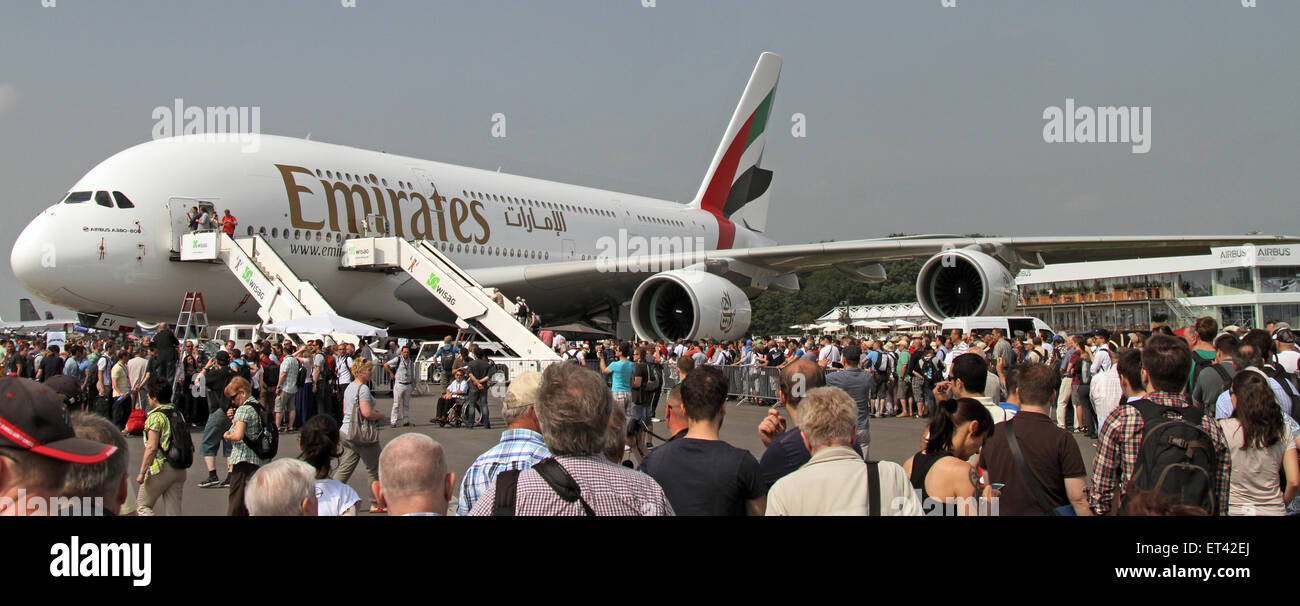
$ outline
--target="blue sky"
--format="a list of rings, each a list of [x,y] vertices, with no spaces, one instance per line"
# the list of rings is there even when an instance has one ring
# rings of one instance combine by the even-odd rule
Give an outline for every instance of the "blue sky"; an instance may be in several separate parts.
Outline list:
[[[11,244],[25,221],[61,197],[79,176],[113,153],[150,138],[153,109],[181,97],[187,105],[260,106],[263,132],[330,142],[682,201],[693,196],[757,56],[767,49],[785,58],[762,165],[774,171],[771,235],[783,243],[882,236],[892,232],[993,233],[1007,235],[1266,233],[1300,234],[1296,209],[1300,89],[1300,2],[1266,0],[1244,9],[1239,0],[1064,1],[958,0],[954,9],[932,0],[830,2],[659,0],[649,9],[639,0],[465,1],[358,0],[354,9],[337,0],[215,1],[77,1],[3,0],[0,13],[0,203],[12,220],[0,224],[0,240]],[[1044,107],[1064,105],[1066,97],[1088,106],[1151,106],[1151,151],[1134,155],[1125,144],[1046,144],[1042,136]],[[16,318],[19,290],[5,262],[0,276],[1,316]],[[491,116],[499,111],[507,117],[507,138],[491,137]],[[791,115],[807,117],[807,138],[791,137]]]

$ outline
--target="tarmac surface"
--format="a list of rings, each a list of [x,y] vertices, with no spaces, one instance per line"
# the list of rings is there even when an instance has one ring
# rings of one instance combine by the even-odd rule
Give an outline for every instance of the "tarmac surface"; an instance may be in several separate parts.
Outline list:
[[[434,395],[414,396],[411,401],[411,427],[390,428],[385,422],[381,430],[381,442],[385,443],[402,433],[417,432],[431,436],[444,447],[450,468],[456,473],[456,490],[450,508],[454,516],[460,481],[466,470],[478,456],[496,444],[505,426],[501,419],[500,400],[491,397],[492,429],[441,427],[428,421],[434,414],[440,387],[434,386]],[[928,419],[912,418],[879,418],[871,420],[871,439],[870,458],[901,463],[918,451]],[[196,449],[194,464],[188,471],[182,498],[182,514],[186,516],[225,515],[228,497],[227,488],[199,488],[196,484],[206,478],[206,467],[197,450],[203,433],[200,429],[191,432]],[[729,401],[719,438],[734,446],[748,449],[757,458],[761,458],[764,448],[756,429],[767,413],[767,407]],[[132,489],[127,502],[133,504],[138,486],[133,482],[143,453],[143,439],[137,436],[128,436],[129,452],[128,473]],[[360,515],[367,515],[371,496],[369,481],[363,464],[359,464],[348,484],[363,498]],[[296,433],[281,434],[278,457],[297,457],[300,452]],[[1075,434],[1089,472],[1096,454],[1095,441]],[[391,411],[391,397],[376,397],[377,404],[381,411]],[[668,437],[666,424],[657,422],[652,430],[659,436]],[[223,480],[227,473],[224,459],[219,457],[217,462],[218,474]],[[661,398],[656,413],[662,420],[666,398]],[[155,513],[162,515],[163,508],[155,506]]]

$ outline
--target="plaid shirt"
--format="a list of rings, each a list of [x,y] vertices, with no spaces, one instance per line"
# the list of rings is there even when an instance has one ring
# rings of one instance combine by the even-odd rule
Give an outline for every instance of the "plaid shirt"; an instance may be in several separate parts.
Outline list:
[[[601,454],[585,456],[557,456],[556,460],[578,484],[583,498],[598,516],[652,516],[675,515],[661,487],[648,475],[610,462]],[[519,475],[516,493],[516,516],[584,516],[584,510],[579,502],[565,503],[535,470],[529,469]],[[475,516],[487,516],[492,514],[495,497],[495,482],[492,482],[470,512]]]
[[[499,443],[478,457],[467,470],[461,487],[458,508],[458,516],[468,516],[481,495],[502,471],[528,469],[534,464],[551,456],[540,433],[527,429],[509,429],[502,433]]]
[[[1128,484],[1135,469],[1142,440],[1143,417],[1135,406],[1121,405],[1110,413],[1104,422],[1098,445],[1099,452],[1095,461],[1092,481],[1093,486],[1089,493],[1089,504],[1095,515],[1105,515],[1112,509],[1112,503]],[[1215,504],[1219,515],[1226,515],[1230,485],[1231,457],[1224,434],[1212,414],[1202,414],[1201,424],[1214,444],[1217,460],[1218,472],[1215,477]],[[1187,400],[1181,395],[1165,392],[1152,392],[1144,398],[1157,404],[1177,408],[1189,407]]]

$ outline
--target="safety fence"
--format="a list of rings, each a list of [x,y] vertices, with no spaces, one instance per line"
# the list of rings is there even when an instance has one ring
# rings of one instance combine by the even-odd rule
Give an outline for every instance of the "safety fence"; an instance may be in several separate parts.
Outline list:
[[[744,403],[768,405],[776,403],[779,399],[780,384],[779,380],[780,368],[738,365],[724,365],[716,367],[722,370],[728,381],[728,397],[737,399]],[[504,358],[494,360],[493,383],[499,384],[508,383],[511,377],[530,371],[540,372],[552,364],[564,362],[556,360],[533,360]],[[660,364],[662,380],[661,391],[666,392],[673,390],[680,381],[676,365],[672,363]],[[426,366],[429,371],[422,373],[423,379],[418,387],[427,393],[431,388],[439,372]],[[592,356],[585,361],[584,366],[594,372],[600,372],[600,363]],[[379,375],[375,379],[377,389],[389,388],[385,377],[381,388]]]

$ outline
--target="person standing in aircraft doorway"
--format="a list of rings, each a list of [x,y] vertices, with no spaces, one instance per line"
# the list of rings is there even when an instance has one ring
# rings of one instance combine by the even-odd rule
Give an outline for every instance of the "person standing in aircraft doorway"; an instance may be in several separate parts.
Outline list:
[[[228,236],[234,237],[235,229],[238,223],[236,219],[231,213],[229,209],[225,209],[220,221],[222,231]]]

